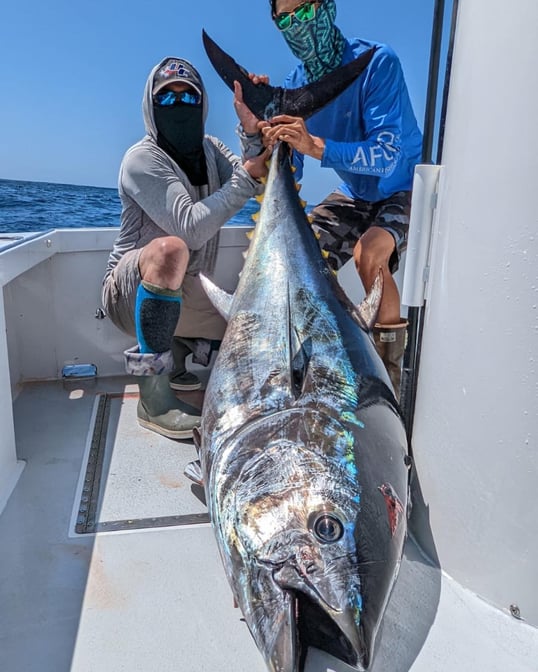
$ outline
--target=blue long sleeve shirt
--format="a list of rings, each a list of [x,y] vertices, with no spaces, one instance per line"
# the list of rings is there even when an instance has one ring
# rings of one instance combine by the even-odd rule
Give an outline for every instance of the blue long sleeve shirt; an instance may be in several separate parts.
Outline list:
[[[422,137],[412,107],[399,59],[391,48],[385,45],[356,38],[347,41],[342,64],[350,62],[373,46],[378,47],[366,70],[341,94],[305,122],[310,133],[325,139],[325,149],[321,161],[323,167],[333,168],[343,181],[339,188],[347,196],[373,202],[385,199],[396,192],[411,189],[415,165],[421,161]],[[307,83],[304,67],[301,63],[284,81],[284,88],[299,88]],[[294,162],[297,168],[296,179],[301,179],[304,159],[302,154],[295,152]]]

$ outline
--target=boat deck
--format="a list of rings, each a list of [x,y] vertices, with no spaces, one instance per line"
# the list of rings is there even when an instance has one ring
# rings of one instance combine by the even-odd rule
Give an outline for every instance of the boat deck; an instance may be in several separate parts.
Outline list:
[[[192,441],[171,441],[139,427],[136,421],[137,389],[126,376],[86,380],[26,383],[14,403],[18,457],[27,463],[0,520],[0,669],[4,672],[263,672],[267,669],[231,597],[209,523],[202,490],[183,476],[184,465],[196,455]],[[538,668],[538,631],[490,606],[446,576],[408,540],[398,580],[388,608],[372,672],[536,672]],[[308,672],[343,672],[352,668],[311,649],[308,660]],[[191,393],[190,403],[201,403],[201,393]]]

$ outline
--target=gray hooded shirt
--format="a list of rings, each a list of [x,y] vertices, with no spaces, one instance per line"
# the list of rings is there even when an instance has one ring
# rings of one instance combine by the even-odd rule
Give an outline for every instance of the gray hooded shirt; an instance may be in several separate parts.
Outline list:
[[[105,280],[126,252],[143,247],[155,238],[172,235],[180,237],[190,249],[190,259],[187,271],[192,275],[202,271],[210,275],[214,268],[218,245],[218,234],[221,227],[246,204],[249,198],[263,191],[263,186],[246,172],[239,157],[235,155],[217,138],[205,134],[203,144],[207,165],[208,185],[193,186],[182,169],[157,143],[157,131],[154,119],[152,91],[155,73],[172,57],[167,57],[153,68],[147,79],[142,104],[146,135],[127,151],[121,163],[118,188],[122,206],[120,231],[109,258],[105,274]],[[193,68],[199,79],[193,82],[202,93],[204,124],[207,117],[207,94],[201,78]]]

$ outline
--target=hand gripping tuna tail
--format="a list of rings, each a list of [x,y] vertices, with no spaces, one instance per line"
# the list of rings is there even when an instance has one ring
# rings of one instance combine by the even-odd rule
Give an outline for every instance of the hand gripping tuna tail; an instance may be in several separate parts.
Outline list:
[[[253,84],[246,69],[239,65],[225,52],[203,30],[203,43],[209,59],[217,72],[230,89],[234,90],[234,80],[241,84],[245,105],[260,119],[267,120],[278,114],[285,114],[305,118],[309,117],[346,89],[365,69],[373,56],[375,48],[369,50],[351,62],[326,75],[317,81],[297,89],[286,89],[263,84]]]

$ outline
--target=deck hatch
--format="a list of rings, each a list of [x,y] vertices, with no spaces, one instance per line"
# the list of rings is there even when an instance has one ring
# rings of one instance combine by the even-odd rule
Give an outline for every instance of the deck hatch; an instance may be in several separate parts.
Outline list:
[[[128,504],[133,492],[114,484],[114,478],[126,463],[137,461],[136,444],[140,445],[139,454],[149,453],[149,460],[165,448],[174,451],[184,459],[184,445],[161,437],[154,438],[154,434],[138,427],[133,413],[139,395],[131,393],[106,393],[97,395],[94,419],[90,432],[86,466],[74,529],[77,534],[84,534],[181,526],[190,526],[210,523],[207,512],[188,511],[180,513],[183,508],[189,509],[193,500],[200,508],[200,502],[203,498],[203,490],[183,477],[181,464],[173,465],[173,477],[184,481],[173,486],[185,491],[187,506],[182,507],[180,500],[174,506],[175,510],[168,515],[131,516],[107,518],[108,511],[105,502],[105,488],[113,492],[109,499],[121,499],[124,494]],[[158,492],[164,478],[173,479],[169,472],[163,476],[164,468],[160,469],[159,478],[149,469],[145,473],[142,465],[141,474],[147,475],[146,491],[141,493],[140,499],[146,498],[148,490]],[[134,508],[139,511],[145,504],[137,501]],[[116,515],[123,508],[115,504]],[[115,453],[120,453],[120,458],[115,460]],[[152,477],[156,481],[153,488],[151,481]],[[135,445],[131,458],[129,453]],[[122,414],[128,414],[122,421]]]

